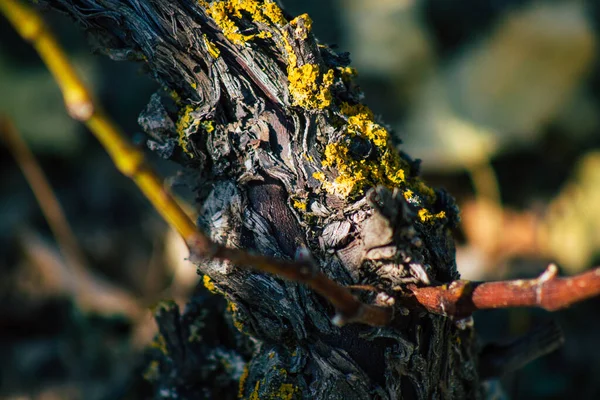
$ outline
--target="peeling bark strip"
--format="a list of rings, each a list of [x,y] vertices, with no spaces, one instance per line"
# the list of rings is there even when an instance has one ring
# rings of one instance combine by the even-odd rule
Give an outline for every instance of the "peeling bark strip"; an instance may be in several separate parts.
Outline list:
[[[155,383],[157,398],[222,398],[236,396],[254,399],[474,398],[481,395],[473,326],[404,306],[393,297],[409,290],[423,303],[434,298],[429,310],[448,314],[443,295],[460,300],[465,293],[479,294],[482,302],[489,298],[485,283],[470,291],[470,286],[452,282],[458,279],[449,227],[457,222],[457,211],[449,195],[431,190],[418,177],[418,163],[397,152],[387,131],[361,99],[347,55],[339,55],[313,38],[309,16],[289,17],[274,1],[234,0],[164,2],[157,0],[46,0],[43,4],[65,11],[81,22],[97,41],[99,50],[113,58],[144,60],[164,89],[154,95],[139,121],[151,138],[150,146],[198,173],[199,225],[217,245],[200,236],[190,247],[213,257],[196,261],[207,289],[222,293],[228,301],[226,314],[216,311],[201,292],[194,296],[182,316],[174,305],[166,302],[156,310],[160,332],[146,377]],[[333,309],[318,294],[332,301],[345,320],[378,321],[383,327],[335,324]],[[295,281],[289,282],[235,266],[247,263]],[[361,293],[362,305],[340,285],[375,288]],[[502,370],[490,355],[486,360],[484,374]],[[226,340],[207,343],[200,338],[216,338],[218,330]],[[393,321],[382,306],[395,310]],[[512,366],[523,360],[505,357]],[[545,292],[541,288],[536,299],[541,303]],[[449,286],[426,287],[433,282]],[[307,282],[314,290],[295,282]]]

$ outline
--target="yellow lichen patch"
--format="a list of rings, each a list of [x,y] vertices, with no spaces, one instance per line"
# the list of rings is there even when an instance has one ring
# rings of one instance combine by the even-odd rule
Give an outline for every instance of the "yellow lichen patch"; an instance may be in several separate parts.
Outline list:
[[[218,293],[218,291],[214,283],[211,278],[207,275],[204,275],[203,278],[203,283],[206,289],[210,291],[212,293]]]
[[[166,344],[166,342],[162,334],[159,333],[150,344],[150,347],[153,348],[160,350],[163,354],[168,355],[168,350]]]
[[[239,381],[238,398],[242,398],[243,396],[245,383],[247,378],[249,374],[249,370],[248,365],[245,365]]]
[[[288,87],[292,100],[292,104],[307,109],[322,109],[328,107],[331,103],[332,97],[330,92],[330,88],[334,80],[334,71],[331,69],[321,76],[318,65],[314,64],[306,64],[300,67],[288,66],[288,79],[289,83]]]
[[[193,153],[187,149],[187,143],[188,139],[186,134],[186,130],[195,122],[194,116],[193,118],[192,113],[196,109],[191,105],[186,105],[183,110],[176,124],[176,128],[178,135],[178,142],[180,146],[186,154],[193,158]]]
[[[308,14],[302,14],[290,21],[290,25],[296,28],[295,33],[298,38],[302,40],[306,40],[308,36],[308,32],[310,32],[312,28],[312,20]],[[301,19],[304,23],[304,29],[300,30],[298,22]]]
[[[238,320],[239,319],[233,318],[233,324],[236,329],[241,333],[245,333],[244,331],[244,327],[243,323]]]
[[[325,181],[326,179],[325,175],[324,173],[319,171],[320,172],[314,172],[312,176],[316,179],[320,181]]]
[[[176,104],[180,104],[181,100],[181,99],[179,95],[176,90],[171,90],[169,93],[170,96]]]
[[[295,208],[301,211],[306,211],[307,207],[307,205],[305,201],[299,200],[294,200],[293,203],[294,208]]]
[[[419,219],[422,223],[432,223],[437,220],[446,218],[446,214],[445,211],[441,211],[435,214],[433,214],[428,210],[424,208],[423,208],[418,211],[418,215]]]
[[[280,7],[273,1],[265,1],[263,5],[262,12],[275,24],[281,26],[285,25],[287,22]]]
[[[275,399],[287,400],[291,400],[295,398],[295,394],[299,391],[299,388],[291,384],[287,383],[283,383],[273,397]]]
[[[210,120],[208,121],[204,121],[200,124],[203,129],[208,133],[212,133],[215,129],[214,124],[214,122]]]
[[[289,35],[286,31],[282,31],[283,35],[283,46],[287,56],[288,89],[292,100],[292,105],[301,107],[307,109],[323,109],[331,105],[332,98],[330,88],[334,81],[334,70],[330,69],[322,75],[320,72],[320,67],[315,64],[306,64],[298,66],[297,57],[291,44]],[[303,14],[291,20],[289,24],[296,27],[295,35],[305,41],[312,25],[312,21],[307,14]],[[304,22],[304,28],[300,31],[299,20]]]
[[[302,155],[304,159],[305,159],[310,162],[313,162],[314,160],[312,156],[305,153],[302,154]]]
[[[249,400],[260,400],[259,394],[260,382],[261,381],[257,381],[255,385],[255,387],[249,398]]]
[[[345,82],[349,82],[350,80],[358,75],[358,73],[356,69],[352,67],[347,66],[345,67],[337,67],[337,70],[340,72],[342,80]]]
[[[227,1],[228,2],[217,1],[209,4],[207,1],[199,1],[200,4],[205,7],[207,13],[221,29],[225,37],[231,41],[232,43],[242,45],[248,40],[247,36],[240,33],[238,28],[235,23],[230,17],[232,10],[231,2]]]
[[[373,159],[354,159],[346,142],[331,143],[326,146],[322,163],[322,167],[330,167],[337,170],[338,175],[334,182],[325,183],[325,176],[321,173],[316,173],[312,176],[324,182],[324,188],[330,192],[336,193],[345,197],[352,194],[362,194],[367,186],[382,185],[389,187],[397,187],[405,182],[405,170],[406,166],[389,141],[389,133],[385,128],[375,122],[372,111],[364,105],[350,105],[342,102],[341,111],[348,119],[347,134],[351,137],[357,136],[363,139],[367,139],[374,147],[376,154]]]
[[[244,333],[244,328],[243,324],[239,319],[237,314],[238,308],[238,306],[234,303],[228,300],[227,307],[227,311],[231,313],[233,324],[236,329],[242,333]]]
[[[154,360],[152,361],[151,361],[143,374],[143,378],[147,381],[151,382],[156,380],[159,378],[160,374],[160,368],[159,370],[160,365],[158,361]]]
[[[282,11],[274,1],[261,2],[254,0],[228,0],[209,3],[205,1],[198,2],[205,8],[207,13],[221,29],[226,37],[235,44],[242,45],[255,37],[267,38],[272,36],[270,32],[264,30],[252,35],[245,35],[241,33],[234,20],[243,18],[242,12],[248,13],[255,22],[266,24],[270,22],[278,27],[285,25],[286,21]],[[308,109],[322,109],[328,107],[331,103],[330,87],[333,83],[335,71],[331,69],[321,75],[319,65],[311,64],[297,66],[297,57],[290,43],[290,39],[286,31],[282,31],[283,39],[283,47],[287,54],[288,64],[287,71],[289,83],[288,87],[293,105]],[[297,26],[296,35],[301,39],[306,39],[312,25],[312,20],[304,13],[290,22],[291,26]],[[302,29],[298,23],[301,19],[304,23]],[[207,45],[210,51],[209,43],[205,38]]]
[[[238,307],[235,303],[228,300],[227,303],[227,311],[231,312],[229,313],[234,313],[238,311]]]
[[[286,53],[288,68],[287,66],[288,77],[292,68],[297,68],[297,57],[291,44],[290,43],[290,39],[289,35],[287,31],[282,31],[283,42],[282,44]]]
[[[247,35],[242,34],[234,19],[239,20],[243,18],[242,11],[248,13],[253,21],[264,24],[269,24],[269,21],[276,25],[284,25],[286,22],[282,11],[276,3],[271,1],[260,2],[256,0],[235,0],[215,1],[211,3],[202,0],[198,3],[205,8],[207,13],[221,29],[226,38],[235,44],[242,45],[256,37],[263,38],[271,37],[271,33],[266,31],[262,31],[257,34]]]
[[[414,196],[414,192],[411,190],[405,190],[403,193],[403,198],[404,196],[405,200],[410,201]]]
[[[216,45],[209,40],[206,35],[207,34],[203,34],[203,39],[209,53],[212,57],[216,59],[220,56],[220,51],[216,46]]]

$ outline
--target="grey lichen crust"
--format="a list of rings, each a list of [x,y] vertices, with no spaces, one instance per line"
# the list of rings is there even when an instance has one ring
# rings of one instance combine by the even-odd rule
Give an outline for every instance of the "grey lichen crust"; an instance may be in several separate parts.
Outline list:
[[[458,279],[449,229],[457,221],[457,210],[448,194],[431,191],[418,177],[418,163],[397,153],[384,128],[360,101],[362,95],[349,74],[348,57],[315,42],[308,17],[289,18],[273,3],[253,0],[204,2],[144,0],[50,0],[43,3],[73,15],[97,41],[100,51],[114,58],[142,59],[165,89],[153,96],[140,121],[151,138],[150,145],[161,155],[179,162],[197,175],[199,226],[220,244],[292,260],[300,250],[309,253],[323,273],[344,285],[364,285],[375,289],[356,291],[362,301],[395,307],[395,317],[390,327],[376,328],[361,325],[335,326],[332,307],[307,287],[223,262],[197,260],[207,288],[221,293],[229,303],[228,316],[194,325],[203,293],[198,293],[182,316],[168,306],[158,318],[165,350],[156,356],[157,373],[153,375],[157,398],[203,398],[237,396],[239,388],[231,383],[240,380],[239,395],[249,399],[291,398],[324,399],[475,398],[479,393],[473,328],[458,329],[450,319],[402,307],[406,283],[424,285]],[[184,344],[191,332],[200,337],[214,322],[233,338],[220,351]],[[248,362],[242,374],[239,368],[217,368],[216,358]],[[229,330],[238,328],[246,339]],[[215,371],[221,371],[222,379],[215,380]],[[209,390],[219,385],[230,389]]]

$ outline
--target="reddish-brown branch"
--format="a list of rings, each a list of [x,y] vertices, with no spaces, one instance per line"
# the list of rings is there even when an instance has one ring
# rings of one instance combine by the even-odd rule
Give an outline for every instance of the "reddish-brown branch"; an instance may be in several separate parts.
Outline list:
[[[456,281],[446,285],[425,287],[418,287],[414,285],[408,286],[417,302],[430,312],[460,318],[471,315],[476,310],[500,308],[525,307],[538,307],[550,311],[554,311],[595,296],[600,295],[600,267],[578,275],[570,277],[557,278],[558,268],[552,263],[540,277],[528,280],[517,280],[493,282],[482,282]]]

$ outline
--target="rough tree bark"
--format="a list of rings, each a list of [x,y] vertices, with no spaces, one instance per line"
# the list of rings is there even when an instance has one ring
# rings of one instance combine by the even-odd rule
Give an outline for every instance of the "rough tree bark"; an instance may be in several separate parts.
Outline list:
[[[404,293],[408,284],[426,285],[458,279],[450,230],[457,222],[457,210],[448,194],[428,188],[419,178],[419,163],[397,151],[386,128],[364,104],[346,54],[338,54],[313,38],[309,16],[290,17],[273,2],[252,0],[201,1],[123,0],[48,0],[40,3],[68,13],[81,23],[95,41],[98,50],[114,59],[143,61],[164,89],[153,95],[139,121],[151,138],[148,144],[162,156],[177,161],[195,173],[200,225],[218,243],[287,259],[310,255],[318,269],[343,285],[361,285],[355,292],[363,302],[393,307],[395,317],[389,326],[380,328],[357,324],[337,325],[333,308],[307,287],[224,262],[196,260],[206,288],[223,294],[228,304],[199,290],[181,315],[175,304],[163,303],[156,309],[160,333],[145,376],[154,382],[156,398],[246,398],[383,399],[476,398],[481,396],[478,354],[473,327],[442,316],[404,308],[394,295]]]

